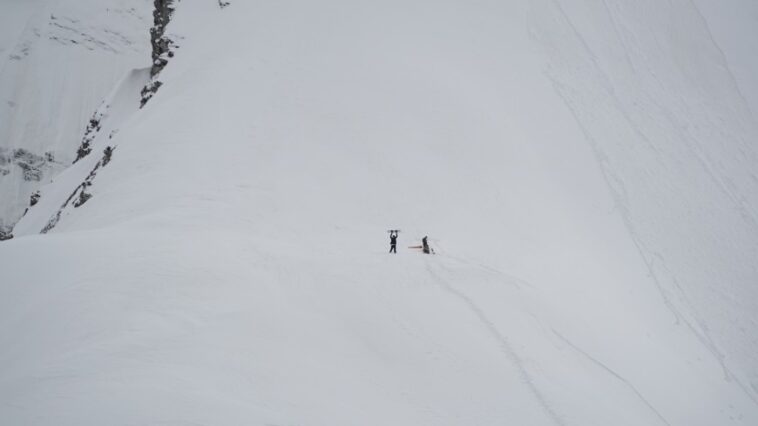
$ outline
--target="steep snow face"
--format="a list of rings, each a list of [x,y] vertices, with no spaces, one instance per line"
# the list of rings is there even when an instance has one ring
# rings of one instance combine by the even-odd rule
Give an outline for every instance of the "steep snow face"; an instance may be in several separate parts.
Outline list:
[[[748,20],[735,19],[735,33],[745,36],[721,49],[700,10],[690,0],[665,4],[655,1],[612,4],[577,1],[534,3],[535,38],[545,45],[550,57],[548,75],[578,123],[596,154],[623,220],[653,279],[677,320],[690,327],[723,365],[725,377],[734,378],[751,393],[758,390],[758,335],[754,331],[758,300],[758,129],[750,104],[758,79],[731,71],[734,63],[738,69],[755,67],[754,45],[758,35],[753,6],[743,7]],[[732,1],[723,6],[728,10],[742,2]]]
[[[755,122],[743,93],[753,80],[728,73],[735,57],[710,37],[709,22],[691,2],[491,1],[282,1],[270,2],[180,2],[169,30],[182,38],[180,50],[158,77],[162,87],[141,111],[133,102],[149,70],[131,72],[113,91],[114,112],[93,144],[93,154],[61,173],[16,227],[17,239],[0,244],[3,283],[0,304],[0,383],[3,423],[76,424],[358,424],[701,425],[758,423],[756,271]],[[387,228],[401,228],[399,255],[387,255]],[[438,254],[426,257],[409,248],[427,234]],[[67,201],[81,190],[92,196],[78,207]]]
[[[133,67],[149,66],[149,35],[151,2],[147,0],[93,0],[61,1],[37,0],[25,1],[1,0],[0,5],[0,231],[11,229],[29,204],[30,195],[71,163],[90,117],[119,80]]]

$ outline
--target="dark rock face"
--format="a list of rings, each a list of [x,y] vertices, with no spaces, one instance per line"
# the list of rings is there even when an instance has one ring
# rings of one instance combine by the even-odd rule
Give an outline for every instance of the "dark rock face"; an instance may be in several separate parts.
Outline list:
[[[42,168],[46,162],[45,157],[34,154],[24,149],[17,149],[13,151],[13,157],[12,161],[23,170],[23,177],[25,181],[40,181],[42,176]]]
[[[35,191],[30,197],[29,205],[25,210],[22,216],[25,216],[28,212],[30,208],[36,205],[39,201],[41,197],[40,191]]]
[[[59,221],[64,210],[71,204],[75,208],[80,207],[92,198],[92,194],[85,191],[92,186],[94,180],[99,170],[110,162],[116,147],[107,146],[103,152],[103,156],[96,164],[92,170],[82,183],[78,185],[58,210],[51,218],[41,231],[43,234],[48,232],[54,228]]]
[[[154,26],[150,29],[152,49],[152,57],[153,63],[150,76],[155,77],[165,67],[168,62],[168,58],[173,56],[171,49],[174,42],[165,35],[166,26],[167,26],[175,9],[173,6],[174,0],[154,0],[154,12],[153,10]]]
[[[24,181],[40,181],[42,177],[42,170],[27,163],[23,162],[16,163],[23,171]]]
[[[79,197],[73,202],[74,207],[79,207],[92,197],[92,195],[88,193],[86,193],[83,188],[79,193]]]
[[[88,155],[91,151],[91,144],[101,127],[102,114],[98,110],[90,120],[85,131],[85,133],[80,146],[77,151],[77,156],[73,163],[75,163]]]
[[[0,148],[0,176],[4,176],[10,174],[10,170],[11,158],[7,153],[7,149]]]
[[[111,161],[112,155],[114,151],[114,148],[110,146],[107,146],[103,152],[103,157],[101,161],[101,166],[105,166]]]
[[[147,103],[163,84],[162,81],[154,80],[149,83],[142,89],[141,93],[140,108],[144,107],[146,103]]]
[[[10,230],[11,229],[0,229],[0,241],[3,241],[8,240],[13,238],[13,236]]]
[[[14,184],[17,184],[23,193],[29,186],[38,187],[38,183],[46,180],[54,170],[60,170],[63,165],[56,161],[55,155],[50,151],[39,154],[23,148],[14,149],[0,148],[0,179],[14,179]],[[14,238],[12,233],[16,218],[10,225],[0,218],[0,241]],[[30,195],[29,205],[21,216],[25,215],[30,208],[38,203],[40,199],[40,192],[36,191]],[[0,200],[0,204],[11,200]]]
[[[39,191],[35,191],[30,197],[30,207],[35,206],[39,201],[41,196]]]
[[[56,162],[52,152],[46,152],[40,155],[31,152],[22,148],[11,150],[0,150],[0,176],[4,176],[10,174],[11,170],[10,168],[14,165],[18,167],[22,170],[24,181],[41,181],[45,170],[50,164]]]
[[[166,28],[170,21],[175,9],[172,5],[180,0],[154,0],[154,10],[153,12],[154,24],[150,30],[152,49],[152,57],[151,82],[144,87],[141,92],[140,108],[144,107],[146,104],[159,89],[163,83],[157,80],[157,76],[168,63],[169,59],[174,56],[173,50],[177,47],[174,41],[169,38],[166,34]]]

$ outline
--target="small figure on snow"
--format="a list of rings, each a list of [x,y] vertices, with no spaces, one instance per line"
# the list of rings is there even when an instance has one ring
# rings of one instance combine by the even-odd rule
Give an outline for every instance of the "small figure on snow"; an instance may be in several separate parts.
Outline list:
[[[391,230],[390,233],[390,249],[389,253],[393,253],[397,254],[396,249],[397,244],[398,230]]]
[[[426,236],[422,238],[422,245],[419,245],[409,246],[409,248],[414,249],[421,249],[424,254],[435,254],[435,250],[431,248],[428,242],[428,236]]]
[[[432,253],[431,252],[431,249],[429,245],[428,244],[428,236],[424,236],[422,240],[422,249],[423,253],[428,254]]]

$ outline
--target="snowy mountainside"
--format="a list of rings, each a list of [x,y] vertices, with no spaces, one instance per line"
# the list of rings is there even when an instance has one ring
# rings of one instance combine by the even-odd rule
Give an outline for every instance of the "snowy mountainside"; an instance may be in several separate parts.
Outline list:
[[[148,69],[134,70],[111,88],[111,111],[91,145],[93,152],[58,175],[14,229],[15,238],[0,245],[0,399],[2,424],[301,424],[750,425],[758,423],[756,251],[756,120],[743,93],[756,82],[729,70],[748,63],[710,37],[709,14],[692,2],[486,1],[284,1],[178,2],[168,29],[182,38],[181,48],[154,80],[162,84],[141,110],[136,101],[148,79]],[[399,254],[387,255],[387,228],[401,228]],[[438,254],[427,257],[409,248],[427,234]],[[756,33],[747,18],[738,33]]]
[[[74,159],[88,121],[115,84],[132,68],[149,66],[149,37],[151,2],[147,0],[84,0],[56,2],[44,0],[19,1],[3,0],[0,4],[0,201],[0,231],[9,231],[29,205],[30,195],[68,166]]]
[[[676,317],[689,326],[723,363],[726,377],[732,377],[729,365],[743,365],[748,373],[743,386],[758,387],[758,353],[754,350],[758,335],[748,333],[754,326],[758,303],[756,272],[758,225],[758,124],[723,51],[716,43],[699,9],[689,2],[661,5],[655,1],[639,2],[633,6],[622,3],[602,5],[568,1],[560,9],[547,2],[544,9],[536,8],[537,36],[549,49],[551,60],[548,74],[592,145],[620,213],[653,278]],[[607,28],[582,24],[586,19],[605,23]],[[717,348],[731,348],[728,354]],[[653,17],[647,11],[657,10]]]

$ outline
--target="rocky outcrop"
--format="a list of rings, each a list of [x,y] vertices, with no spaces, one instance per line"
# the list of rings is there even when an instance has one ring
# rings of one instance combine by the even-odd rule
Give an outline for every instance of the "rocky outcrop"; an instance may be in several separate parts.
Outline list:
[[[13,237],[12,231],[12,227],[10,227],[0,226],[0,241],[3,241],[12,239]]]
[[[56,160],[52,152],[37,153],[22,148],[12,149],[0,148],[0,181],[8,179],[8,183],[2,182],[6,185],[16,188],[14,192],[4,191],[0,197],[0,207],[7,216],[0,218],[0,241],[8,240],[13,238],[13,229],[16,222],[28,211],[29,207],[20,206],[17,215],[7,215],[14,203],[12,198],[15,192],[22,194],[30,188],[36,189],[45,182],[49,180],[51,176],[63,169],[64,165]],[[39,191],[30,190],[31,195],[29,199],[29,206],[36,205],[40,198]],[[24,200],[20,200],[16,203],[23,204]]]
[[[92,194],[86,191],[92,184],[99,170],[110,162],[114,151],[115,147],[107,146],[103,152],[103,156],[96,164],[92,170],[82,183],[78,185],[61,206],[57,212],[53,215],[40,233],[47,233],[55,227],[59,221],[63,212],[69,205],[73,205],[74,208],[78,208],[92,198]]]
[[[172,47],[173,41],[165,35],[165,31],[175,9],[173,6],[175,0],[154,0],[154,12],[153,10],[154,25],[150,30],[152,50],[152,62],[151,76],[156,77],[168,62],[168,58],[173,57]]]
[[[175,42],[166,35],[166,29],[171,19],[175,9],[174,4],[180,0],[154,0],[154,10],[153,12],[154,24],[150,30],[152,50],[151,82],[144,87],[141,92],[141,96],[140,107],[144,107],[161,86],[162,82],[157,79],[158,75],[168,63],[170,58],[174,56],[173,50],[176,46]]]
[[[78,149],[76,159],[72,162],[75,163],[89,154],[92,150],[91,145],[92,141],[93,141],[101,128],[101,121],[104,114],[102,110],[98,109],[90,120],[86,128],[84,136]]]
[[[30,197],[30,201],[29,206],[32,207],[36,205],[39,202],[41,195],[39,191],[35,191]]]
[[[140,108],[144,107],[147,103],[163,84],[160,80],[153,79],[141,90]]]
[[[10,174],[12,165],[20,168],[23,175],[23,180],[29,182],[37,182],[41,181],[45,171],[51,163],[56,162],[52,152],[46,152],[40,155],[21,148],[9,151],[0,149],[0,175],[4,176]]]

